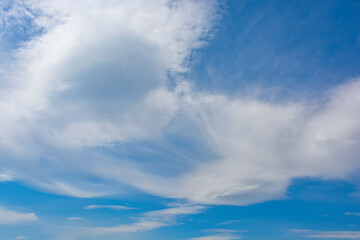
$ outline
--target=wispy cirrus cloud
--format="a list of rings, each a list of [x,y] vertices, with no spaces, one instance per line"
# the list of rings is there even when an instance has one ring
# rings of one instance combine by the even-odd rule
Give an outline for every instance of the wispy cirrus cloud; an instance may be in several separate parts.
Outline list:
[[[240,239],[243,237],[232,235],[225,235],[218,234],[218,235],[203,236],[201,237],[191,238],[188,240],[235,240]]]
[[[207,208],[203,206],[183,204],[176,204],[174,205],[169,205],[173,207],[160,210],[146,212],[140,215],[134,223],[126,224],[113,227],[103,227],[93,228],[89,230],[93,232],[99,234],[129,233],[139,232],[144,231],[148,231],[159,228],[178,224],[177,223],[177,220],[188,215],[197,214],[202,212]]]
[[[246,230],[242,230],[226,229],[208,229],[203,231],[209,234],[199,237],[191,238],[188,240],[233,240],[242,239],[241,233],[247,232]]]
[[[360,231],[322,231],[306,230],[297,229],[293,230],[290,230],[291,232],[302,235],[305,237],[310,238],[316,238],[335,239],[360,239]]]
[[[84,219],[80,217],[79,217],[68,217],[67,220],[74,221],[80,221]]]
[[[129,207],[118,205],[88,205],[83,208],[89,210],[96,209],[106,209],[121,210],[119,211],[124,210],[128,210],[137,209],[135,208]]]
[[[243,221],[240,220],[228,220],[230,221],[226,221],[216,224],[219,225],[229,225],[239,223]]]
[[[28,238],[25,236],[19,236],[14,239],[19,240],[23,240]]]
[[[238,234],[230,233],[217,233],[219,234],[215,234],[198,237],[188,239],[190,240],[235,240],[242,239],[242,236]]]
[[[345,212],[344,215],[356,216],[360,217],[360,213],[349,212]]]

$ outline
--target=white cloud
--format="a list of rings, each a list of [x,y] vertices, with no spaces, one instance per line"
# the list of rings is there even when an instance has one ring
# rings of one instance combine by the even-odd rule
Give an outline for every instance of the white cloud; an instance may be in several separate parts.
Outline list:
[[[242,222],[241,220],[228,220],[230,221],[226,221],[216,224],[219,225],[229,225]]]
[[[360,213],[359,213],[345,212],[344,215],[346,215],[359,216],[360,218]]]
[[[297,233],[309,238],[316,238],[335,239],[360,239],[360,231],[323,231],[303,230],[292,230],[292,232]]]
[[[208,236],[205,236],[193,238],[190,238],[190,240],[232,240],[241,239],[241,237],[239,236],[227,235],[229,236],[219,235],[212,235]]]
[[[227,229],[220,228],[216,229],[207,229],[203,231],[205,232],[220,233],[243,233],[248,231],[246,230],[241,230]]]
[[[35,0],[26,2],[29,8],[38,13],[33,20],[36,27],[44,29],[43,33],[35,36],[15,51],[12,62],[8,65],[1,64],[0,105],[0,162],[3,169],[14,174],[18,179],[43,190],[78,197],[93,197],[117,194],[126,194],[129,187],[136,188],[150,194],[172,198],[184,198],[196,203],[246,205],[284,197],[288,186],[294,178],[307,177],[348,180],[349,173],[360,168],[360,141],[360,81],[356,80],[335,88],[325,103],[272,103],[257,99],[200,93],[181,80],[169,83],[169,75],[174,77],[192,67],[189,61],[194,50],[202,46],[209,35],[218,16],[216,2],[187,0],[183,1],[146,0],[135,1],[95,0],[83,2],[65,1]],[[127,227],[134,229],[149,229],[165,223],[144,221]],[[190,143],[187,149],[171,145],[171,137],[180,137]],[[208,155],[192,154],[190,148],[199,149]],[[134,150],[134,159],[123,153],[125,149]]]
[[[188,240],[234,240],[241,239],[243,238],[239,235],[229,234],[214,234],[216,235],[211,235],[199,237],[191,238]]]
[[[0,174],[0,182],[5,182],[14,181],[14,180],[13,176],[12,176],[8,174],[7,174],[3,173],[5,174]]]
[[[207,1],[188,1],[170,2],[163,0],[149,1],[90,1],[76,4],[72,1],[40,1],[29,1],[28,5],[42,13],[41,17],[56,18],[57,25],[48,27],[46,33],[32,40],[23,48],[18,50],[17,55],[18,60],[7,73],[4,83],[7,87],[1,91],[0,112],[7,112],[7,117],[0,122],[0,127],[7,129],[7,133],[0,140],[1,144],[12,149],[27,151],[17,136],[24,134],[32,138],[68,147],[85,146],[99,146],[136,138],[145,138],[157,133],[162,126],[168,122],[175,109],[171,101],[157,102],[158,95],[172,95],[160,90],[166,85],[166,75],[168,71],[184,71],[188,67],[185,60],[190,57],[192,49],[200,47],[212,25],[212,18],[215,4]],[[36,128],[36,136],[26,131],[32,127]],[[35,126],[39,121],[46,124],[40,128]],[[140,117],[138,111],[130,111],[135,108],[143,110]],[[155,117],[157,121],[153,121],[150,128],[148,121]],[[149,105],[148,101],[155,102]]]
[[[216,1],[188,1],[170,2],[165,0],[145,1],[89,1],[84,3],[69,1],[34,0],[26,2],[26,8],[39,12],[33,22],[46,30],[42,35],[34,37],[14,54],[15,61],[8,66],[2,65],[2,82],[0,90],[0,111],[1,115],[0,128],[3,133],[0,138],[0,152],[4,159],[13,159],[13,164],[2,164],[12,168],[22,177],[21,179],[48,191],[79,197],[90,197],[110,194],[101,186],[95,190],[79,189],[93,184],[84,184],[80,186],[71,186],[74,181],[67,182],[55,172],[61,173],[53,168],[54,164],[65,164],[66,159],[74,163],[72,156],[74,152],[67,155],[63,153],[85,147],[111,146],[115,144],[160,136],[162,130],[174,116],[177,106],[173,94],[166,89],[168,72],[182,72],[189,68],[188,60],[191,56],[192,50],[202,46],[216,18]],[[36,171],[45,165],[50,167],[49,171]],[[38,159],[49,159],[50,166]],[[44,172],[51,172],[46,176],[42,176]]]
[[[198,237],[188,239],[190,240],[231,240],[242,239],[242,236],[238,233],[248,232],[244,230],[223,229],[206,229],[208,230],[204,230],[204,232],[210,232],[214,234]]]
[[[88,205],[83,208],[89,210],[96,209],[105,209],[122,210],[127,210],[136,209],[134,208],[118,205]]]
[[[25,236],[19,236],[14,239],[19,240],[23,240],[28,238]]]
[[[80,217],[70,217],[66,219],[68,220],[75,221],[80,221],[84,219]]]
[[[360,81],[354,81],[337,89],[330,95],[327,103],[322,106],[310,107],[304,104],[292,103],[272,104],[257,100],[228,99],[227,97],[190,92],[182,98],[182,109],[188,115],[184,118],[189,120],[194,126],[190,132],[200,135],[217,157],[210,161],[200,161],[190,170],[176,179],[175,183],[170,182],[163,195],[172,197],[185,198],[201,203],[246,205],[273,199],[280,199],[284,197],[287,188],[293,178],[304,177],[315,177],[327,179],[334,178],[347,179],[347,174],[359,168],[360,144],[360,126],[357,120],[360,115]],[[171,184],[176,184],[177,188],[172,188]]]
[[[100,234],[104,234],[123,233],[131,233],[143,231],[148,231],[159,228],[167,226],[167,224],[163,222],[151,221],[141,221],[131,224],[121,225],[113,227],[101,227],[93,229],[92,228],[93,232]]]
[[[177,96],[182,115],[177,116],[178,123],[173,124],[180,129],[186,129],[189,137],[206,144],[216,157],[211,160],[202,161],[194,159],[190,169],[174,178],[168,178],[134,169],[130,171],[118,166],[111,165],[98,168],[97,174],[103,177],[113,178],[150,193],[166,197],[179,198],[186,198],[199,203],[246,205],[273,199],[280,199],[284,197],[288,186],[293,178],[303,177],[336,178],[346,179],[348,173],[359,168],[359,127],[357,122],[360,112],[358,94],[360,90],[360,81],[355,81],[334,91],[325,105],[311,107],[298,103],[272,104],[257,100],[229,99],[225,96],[204,94],[194,92],[189,89],[177,92]],[[122,172],[130,174],[118,174]]]
[[[6,209],[2,207],[0,207],[0,224],[13,224],[18,223],[31,221],[35,221],[38,219],[35,213],[24,213]]]
[[[90,229],[95,233],[100,234],[128,233],[132,233],[136,232],[147,231],[159,228],[173,225],[177,223],[178,218],[193,214],[197,214],[207,209],[203,206],[175,204],[173,207],[165,209],[147,212],[143,213],[137,220],[136,222],[128,224],[111,227],[102,227]]]

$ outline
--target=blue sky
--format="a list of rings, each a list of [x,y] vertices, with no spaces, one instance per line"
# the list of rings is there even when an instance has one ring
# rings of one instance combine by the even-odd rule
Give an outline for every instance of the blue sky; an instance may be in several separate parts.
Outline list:
[[[141,239],[158,240],[314,239],[360,239],[359,171],[360,167],[360,85],[359,74],[360,54],[360,1],[291,1],[141,0],[72,1],[38,0],[0,1],[0,239],[59,240],[137,240]]]

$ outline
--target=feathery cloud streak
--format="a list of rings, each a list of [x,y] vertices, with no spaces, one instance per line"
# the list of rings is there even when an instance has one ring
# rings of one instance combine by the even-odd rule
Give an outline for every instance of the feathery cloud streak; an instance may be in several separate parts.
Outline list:
[[[136,222],[129,224],[112,227],[106,227],[90,229],[95,233],[100,234],[126,233],[131,233],[143,231],[147,231],[159,228],[173,225],[177,223],[176,220],[181,217],[194,214],[198,214],[206,209],[204,206],[190,205],[186,205],[177,204],[170,208],[159,210],[147,212],[141,215]]]

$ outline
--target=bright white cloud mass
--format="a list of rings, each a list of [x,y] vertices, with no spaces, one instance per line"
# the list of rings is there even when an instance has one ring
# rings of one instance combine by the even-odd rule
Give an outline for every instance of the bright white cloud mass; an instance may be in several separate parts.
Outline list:
[[[2,167],[0,175],[3,180],[14,179],[43,190],[78,197],[92,197],[126,193],[131,187],[153,195],[169,198],[186,199],[193,203],[247,205],[284,197],[292,179],[300,177],[313,177],[327,179],[348,179],[349,174],[360,167],[360,80],[353,79],[329,93],[323,101],[273,102],[242,96],[234,97],[198,91],[184,74],[190,69],[196,50],[206,44],[220,18],[219,3],[212,1],[191,0],[177,1],[158,0],[154,1],[107,0],[73,1],[28,0],[12,2],[13,11],[1,17],[2,34],[26,21],[30,29],[22,29],[29,38],[18,47],[6,53],[11,61],[2,62],[0,76],[0,161]],[[184,139],[203,152],[207,152],[207,157],[201,157],[171,145],[171,139],[176,137]],[[165,222],[160,220],[113,228],[108,231],[134,231],[162,226]],[[123,148],[135,146],[140,156],[148,156],[147,161],[122,155]],[[232,236],[210,236],[198,239],[236,239]],[[155,153],[167,149],[169,158],[161,158]],[[27,11],[19,11],[25,7]]]

